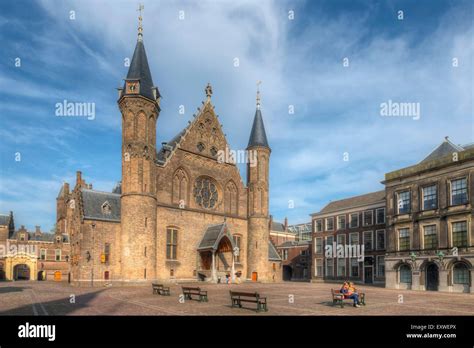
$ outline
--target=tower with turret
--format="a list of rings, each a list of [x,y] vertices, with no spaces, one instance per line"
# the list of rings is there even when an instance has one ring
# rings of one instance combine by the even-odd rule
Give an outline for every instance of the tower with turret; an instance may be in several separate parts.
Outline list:
[[[253,124],[247,149],[249,159],[256,159],[256,161],[248,161],[247,166],[248,213],[248,246],[247,277],[255,281],[266,281],[270,280],[270,270],[268,258],[269,252],[269,163],[271,150],[268,144],[260,106],[260,92],[257,90],[257,104]]]
[[[160,111],[160,96],[158,88],[154,86],[148,63],[143,40],[142,18],[140,13],[137,41],[133,56],[123,88],[119,88],[119,98],[118,103],[122,116],[122,175],[121,208],[120,257],[120,278],[130,282],[139,282],[152,280],[156,278],[156,173],[155,165],[156,155],[156,124]]]

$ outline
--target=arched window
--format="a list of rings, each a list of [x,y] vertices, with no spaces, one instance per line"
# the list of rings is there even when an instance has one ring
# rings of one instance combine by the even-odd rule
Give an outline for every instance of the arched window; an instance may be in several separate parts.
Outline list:
[[[186,173],[182,168],[178,168],[180,169],[176,170],[175,174],[173,178],[173,203],[178,204],[180,204],[180,202],[184,202],[184,204],[187,204],[186,200],[187,198],[188,182],[188,178]]]
[[[148,120],[148,143],[153,144],[155,144],[155,138],[154,136],[155,132],[154,125],[154,120],[153,116],[150,116]]]
[[[237,215],[237,209],[238,201],[237,188],[234,182],[233,181],[229,181],[226,186],[225,188],[224,199],[224,209],[225,213],[233,214]]]
[[[412,275],[410,266],[406,265],[402,265],[399,270],[400,274],[400,283],[406,283],[411,284],[412,282]]]
[[[456,284],[469,284],[470,277],[469,276],[469,272],[470,274],[468,267],[463,263],[456,263],[453,268],[453,283]]]
[[[107,215],[105,216],[111,215],[111,207],[109,202],[107,201],[106,201],[102,204],[101,208],[103,216],[104,215]]]

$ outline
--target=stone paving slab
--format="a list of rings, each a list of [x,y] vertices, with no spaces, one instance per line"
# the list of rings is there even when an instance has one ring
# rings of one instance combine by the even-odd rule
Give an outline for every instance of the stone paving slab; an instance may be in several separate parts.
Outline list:
[[[355,309],[348,300],[344,308],[332,305],[330,289],[337,288],[339,284],[317,283],[287,282],[267,284],[253,283],[245,283],[237,285],[198,283],[191,284],[208,291],[209,302],[185,301],[180,304],[181,286],[190,284],[170,284],[171,296],[154,295],[150,286],[124,287],[80,288],[71,286],[66,283],[24,281],[0,282],[0,315],[174,315],[227,315],[234,316],[257,315],[261,316],[274,315],[363,315],[398,315],[402,316],[419,315],[451,315],[474,316],[474,294],[449,293],[386,289],[373,286],[360,286],[360,291],[365,292],[367,305]],[[229,289],[243,291],[258,292],[267,298],[269,311],[258,313],[251,308],[245,309],[230,308]],[[75,303],[70,303],[71,295],[74,295]],[[402,295],[403,303],[398,302]],[[254,304],[247,304],[249,308]]]

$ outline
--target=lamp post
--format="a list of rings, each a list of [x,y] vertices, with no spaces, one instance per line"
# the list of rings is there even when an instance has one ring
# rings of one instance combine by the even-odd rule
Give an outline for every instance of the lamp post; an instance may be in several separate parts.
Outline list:
[[[93,287],[94,281],[94,248],[95,242],[94,244],[95,234],[95,223],[92,223],[91,228],[92,226],[92,240],[91,255],[92,259],[91,276],[91,287]]]

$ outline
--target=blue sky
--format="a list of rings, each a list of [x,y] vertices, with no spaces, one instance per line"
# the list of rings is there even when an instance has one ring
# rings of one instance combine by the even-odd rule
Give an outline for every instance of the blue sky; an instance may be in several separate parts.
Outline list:
[[[384,173],[419,162],[448,135],[455,144],[465,144],[473,141],[473,2],[468,0],[370,1],[345,0],[287,1],[167,1],[144,1],[144,41],[154,81],[163,96],[157,128],[158,143],[170,139],[185,126],[205,98],[204,88],[208,81],[213,85],[213,101],[231,147],[245,150],[255,110],[255,82],[262,79],[262,111],[272,152],[270,174],[270,211],[278,221],[288,216],[290,224],[309,221],[309,214],[319,210],[329,201],[381,189]],[[38,224],[48,231],[55,222],[55,198],[63,181],[74,184],[76,169],[97,189],[110,191],[121,175],[120,148],[121,127],[116,92],[127,72],[124,60],[132,55],[137,35],[137,1],[38,1],[0,1],[0,87],[0,212],[14,211],[17,225],[23,224],[30,228]],[[388,101],[421,103],[421,119],[380,117],[380,104]],[[55,103],[64,101],[96,103],[96,118],[55,116]],[[179,105],[185,105],[185,115],[179,115]],[[397,19],[398,10],[403,10],[404,20]],[[345,56],[350,60],[348,68],[342,65]],[[15,67],[15,58],[21,58],[21,67]],[[343,161],[343,152],[348,152],[350,161]],[[290,10],[294,10],[294,20],[287,18]],[[289,114],[289,105],[294,105],[295,114]],[[234,67],[234,58],[239,58],[240,66]],[[16,152],[21,153],[21,161],[15,161]],[[460,62],[456,68],[452,64],[454,57]],[[75,11],[75,20],[70,20],[70,11]],[[184,20],[179,20],[179,11],[184,11]]]

